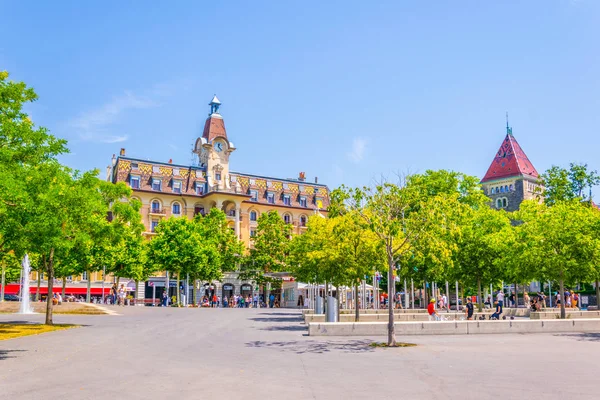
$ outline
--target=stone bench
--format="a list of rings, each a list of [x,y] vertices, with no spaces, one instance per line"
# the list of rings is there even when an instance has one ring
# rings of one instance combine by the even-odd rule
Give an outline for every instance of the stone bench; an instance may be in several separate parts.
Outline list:
[[[600,319],[579,319],[575,320],[538,320],[462,321],[436,322],[395,322],[396,336],[427,335],[449,335],[482,334],[523,333],[560,333],[583,332],[600,332]],[[367,322],[349,323],[341,322],[339,323],[309,323],[308,328],[309,336],[387,336],[387,322]]]
[[[600,318],[600,311],[571,311],[570,309],[566,309],[566,318],[571,319]],[[533,320],[546,319],[556,319],[560,318],[560,309],[555,310],[539,312],[531,312],[529,317]]]

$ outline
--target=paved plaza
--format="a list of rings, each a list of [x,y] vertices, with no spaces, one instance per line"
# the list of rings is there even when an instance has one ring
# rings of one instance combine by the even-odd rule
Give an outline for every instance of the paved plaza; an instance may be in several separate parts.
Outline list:
[[[443,399],[506,399],[529,398],[561,399],[565,398],[598,399],[597,361],[600,356],[600,334],[565,334],[398,337],[398,339],[418,344],[415,348],[378,349],[367,346],[374,340],[380,341],[384,338],[317,338],[308,336],[299,311],[280,309],[193,309],[126,307],[117,310],[123,315],[113,316],[55,315],[55,323],[79,323],[84,327],[0,342],[0,383],[4,399],[36,399],[41,398],[76,399],[124,398],[131,399],[364,399],[368,398]],[[28,316],[0,314],[0,321],[43,321],[43,315]]]

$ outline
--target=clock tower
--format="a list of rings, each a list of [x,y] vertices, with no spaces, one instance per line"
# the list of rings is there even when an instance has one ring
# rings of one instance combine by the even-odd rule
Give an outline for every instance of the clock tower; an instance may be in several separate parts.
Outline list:
[[[229,156],[235,149],[233,143],[228,140],[223,118],[220,114],[219,110],[221,103],[215,94],[209,105],[210,107],[210,113],[205,123],[203,133],[201,137],[197,139],[194,151],[199,156],[200,165],[206,172],[206,178],[208,186],[207,191],[225,191],[231,189],[229,170]]]

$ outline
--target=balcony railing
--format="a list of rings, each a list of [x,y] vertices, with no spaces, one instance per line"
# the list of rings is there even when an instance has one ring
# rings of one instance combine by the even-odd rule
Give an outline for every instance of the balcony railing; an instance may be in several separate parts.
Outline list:
[[[150,214],[163,215],[167,214],[165,209],[155,208],[151,208],[150,210]]]

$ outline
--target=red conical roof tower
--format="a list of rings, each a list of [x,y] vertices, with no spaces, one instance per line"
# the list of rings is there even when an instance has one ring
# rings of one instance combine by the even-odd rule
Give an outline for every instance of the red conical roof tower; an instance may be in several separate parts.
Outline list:
[[[528,176],[536,179],[539,178],[539,174],[525,153],[512,134],[512,128],[509,128],[507,123],[507,134],[498,151],[487,172],[481,181],[483,183],[499,179],[520,176]]]
[[[205,123],[202,136],[206,141],[210,143],[214,138],[221,137],[227,140],[227,135],[223,119],[219,112],[219,108],[221,104],[219,100],[216,95],[215,95],[209,104],[211,108],[211,112]]]

